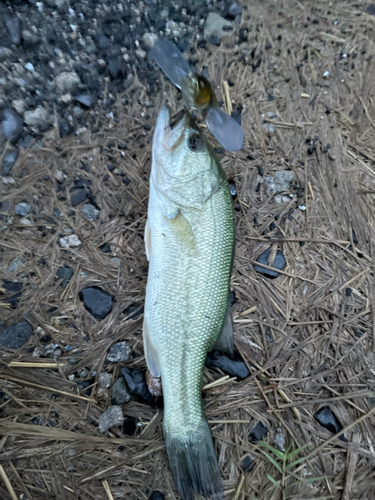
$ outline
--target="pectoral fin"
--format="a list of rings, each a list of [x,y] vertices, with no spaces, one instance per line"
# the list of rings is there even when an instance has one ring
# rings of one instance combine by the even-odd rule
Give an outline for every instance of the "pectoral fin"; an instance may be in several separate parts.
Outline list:
[[[145,229],[144,239],[145,243],[146,256],[148,261],[150,260],[151,254],[151,247],[152,249],[151,240],[151,230],[149,222],[149,221],[147,218]]]
[[[161,372],[158,359],[157,352],[152,343],[150,338],[146,320],[144,318],[143,327],[143,335],[144,349],[146,361],[148,368],[150,372],[153,377],[161,377]]]
[[[233,325],[231,307],[228,301],[228,305],[221,332],[212,350],[218,350],[226,354],[232,358],[234,350]]]

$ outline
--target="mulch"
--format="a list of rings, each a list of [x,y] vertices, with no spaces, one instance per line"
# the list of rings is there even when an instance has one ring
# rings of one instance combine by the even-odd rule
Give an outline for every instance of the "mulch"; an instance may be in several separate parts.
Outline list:
[[[375,18],[358,2],[284,1],[279,6],[269,0],[248,8],[248,41],[239,46],[236,59],[226,45],[199,52],[225,106],[241,107],[245,144],[242,152],[222,154],[222,166],[238,191],[234,202],[237,241],[231,288],[236,299],[233,309],[236,348],[251,370],[245,380],[224,379],[221,370],[205,368],[204,385],[222,379],[205,391],[205,410],[213,432],[227,500],[300,499],[369,500],[375,496],[375,393],[374,250],[375,167],[374,40]],[[142,316],[131,320],[127,308],[144,302],[147,268],[143,237],[147,208],[152,132],[144,121],[153,125],[162,99],[178,107],[175,90],[165,83],[163,94],[149,97],[138,80],[118,99],[113,121],[103,110],[103,127],[61,140],[54,128],[39,149],[23,150],[14,171],[15,185],[3,187],[3,218],[1,276],[25,283],[16,309],[0,308],[5,326],[26,318],[35,330],[28,343],[16,352],[3,348],[0,369],[0,472],[15,491],[15,497],[0,489],[3,498],[52,499],[146,499],[157,488],[169,499],[177,498],[169,471],[162,435],[162,409],[134,401],[122,405],[125,417],[137,421],[135,436],[125,435],[121,427],[100,434],[97,419],[111,403],[109,391],[99,388],[98,375],[104,370],[116,381],[123,366],[146,369],[141,332]],[[308,445],[294,456],[302,461],[280,474],[259,443],[249,443],[248,432],[260,421],[269,429],[266,439],[271,445],[279,428],[291,450]],[[116,297],[111,313],[101,322],[92,317],[79,298],[79,291],[86,286],[99,286]],[[79,177],[91,180],[89,196],[100,209],[100,220],[91,223],[82,216],[79,205],[72,210],[69,189]],[[269,247],[283,251],[287,264],[275,280],[254,271],[254,260]],[[265,192],[264,178],[280,170],[293,170],[293,181],[285,203],[277,203]],[[345,441],[319,425],[313,415],[327,405],[342,425]],[[110,346],[121,339],[132,344],[132,359],[122,365],[105,361]],[[34,357],[33,353],[46,334],[63,352],[59,359]],[[32,204],[31,225],[23,226],[17,217],[6,223],[20,200]],[[58,244],[66,229],[72,229],[83,244],[66,250]],[[55,273],[64,264],[75,272],[65,291]],[[11,275],[4,272],[18,255],[26,260]],[[275,113],[272,133],[265,128],[267,112]],[[229,105],[222,82],[232,81]],[[56,178],[57,170],[67,175],[62,185]],[[249,457],[252,467],[242,471],[244,458]],[[99,246],[108,243],[112,253],[102,253]],[[78,388],[81,381],[89,381],[89,387]],[[51,364],[48,368],[37,367],[40,362]],[[122,260],[118,268],[113,256]]]

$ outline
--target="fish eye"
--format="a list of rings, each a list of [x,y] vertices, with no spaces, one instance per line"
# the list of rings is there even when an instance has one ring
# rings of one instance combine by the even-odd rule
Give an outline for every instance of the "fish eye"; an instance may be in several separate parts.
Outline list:
[[[196,151],[198,150],[201,143],[199,134],[195,133],[193,133],[189,136],[188,141],[189,150]]]

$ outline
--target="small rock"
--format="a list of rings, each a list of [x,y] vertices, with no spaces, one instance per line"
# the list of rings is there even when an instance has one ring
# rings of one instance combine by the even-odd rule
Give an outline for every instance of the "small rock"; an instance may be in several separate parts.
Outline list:
[[[11,185],[15,184],[15,181],[13,177],[9,176],[2,178],[3,184],[8,185],[8,184]]]
[[[143,314],[144,310],[144,306],[136,305],[131,305],[126,309],[125,313],[126,315],[130,315],[128,319],[130,319],[134,320],[141,316]]]
[[[111,253],[111,249],[109,244],[107,243],[105,243],[99,247],[102,253]]]
[[[116,56],[115,56],[108,59],[107,64],[109,73],[112,77],[114,80],[120,74],[122,65],[121,63],[121,59],[120,55]]]
[[[0,61],[8,60],[12,55],[12,51],[8,48],[4,47],[0,47]]]
[[[293,180],[293,171],[287,170],[282,171],[277,171],[274,176],[265,176],[266,190],[268,196],[272,196],[273,194],[277,194],[286,191],[288,191]]]
[[[59,243],[62,248],[65,248],[76,247],[82,244],[82,243],[76,235],[72,234],[65,237],[61,237],[59,240]]]
[[[63,280],[62,281],[61,285],[64,290],[66,288],[70,280],[74,274],[74,272],[70,267],[66,266],[63,266],[58,268],[57,273],[58,278]]]
[[[232,3],[226,5],[223,10],[222,15],[225,19],[234,20],[238,15],[239,17],[242,13],[242,5],[236,2],[232,2]]]
[[[79,295],[80,299],[84,302],[85,308],[96,318],[100,320],[104,319],[112,310],[113,301],[114,297],[109,293],[104,291],[98,287],[89,287],[80,291]]]
[[[12,101],[12,106],[14,109],[19,115],[23,115],[27,107],[27,104],[25,100],[23,99],[16,99]]]
[[[76,135],[80,135],[86,133],[88,129],[86,128],[88,127],[81,127],[76,130]]]
[[[108,373],[104,372],[101,372],[99,376],[99,384],[102,389],[107,389],[110,387],[112,379],[112,375]]]
[[[204,38],[208,41],[212,35],[216,36],[220,38],[227,37],[233,33],[233,26],[231,22],[223,18],[218,14],[210,11],[207,18],[204,30]]]
[[[7,269],[5,273],[10,274],[16,270],[20,266],[26,263],[26,259],[25,259],[22,257],[16,257]]]
[[[99,429],[102,433],[114,426],[118,426],[124,423],[124,418],[122,410],[120,406],[110,406],[100,417],[98,421]]]
[[[20,224],[29,226],[32,225],[32,222],[28,219],[24,217],[22,217],[19,221]]]
[[[147,32],[142,36],[142,40],[146,46],[150,49],[154,46],[158,38],[156,34]]]
[[[112,388],[111,396],[113,404],[119,405],[123,404],[131,400],[131,396],[128,389],[127,385],[123,377],[121,376],[115,383]]]
[[[220,46],[221,42],[221,38],[215,35],[213,35],[208,39],[209,43],[215,46]]]
[[[261,116],[262,120],[262,126],[266,132],[271,133],[275,132],[274,131],[274,125],[266,120],[273,120],[277,118],[277,115],[273,112],[267,112],[266,114],[262,114]]]
[[[27,125],[33,126],[37,126],[47,121],[49,117],[48,113],[43,107],[39,106],[34,110],[26,111],[24,114],[24,119]]]
[[[150,371],[148,370],[147,369],[145,376],[146,381],[149,391],[153,396],[157,397],[162,396],[162,386],[161,377],[153,377]]]
[[[286,264],[286,260],[284,255],[282,251],[277,250],[275,258],[273,264],[269,263],[269,259],[271,252],[271,248],[268,248],[260,254],[256,261],[262,264],[270,266],[280,270],[284,268]],[[273,279],[275,278],[280,274],[276,271],[267,269],[262,266],[254,265],[254,270],[264,276]]]
[[[336,416],[327,405],[318,410],[314,415],[315,420],[322,426],[334,434],[340,432],[343,428]],[[344,435],[340,435],[339,438],[341,440],[347,442],[347,440]]]
[[[5,153],[3,157],[2,164],[2,176],[9,176],[17,160],[19,154],[19,150],[17,149],[8,149]]]
[[[83,94],[76,96],[75,99],[77,102],[86,107],[89,108],[95,103],[97,99],[95,95],[91,94]]]
[[[229,183],[229,188],[232,198],[235,198],[237,195],[236,185],[233,183]]]
[[[81,212],[87,220],[92,221],[92,222],[98,219],[100,214],[100,212],[94,205],[90,204],[86,204],[82,207]]]
[[[140,370],[131,370],[125,367],[126,368],[122,368],[121,372],[124,377],[131,394],[138,397],[141,403],[142,402],[150,403],[152,400],[152,396],[148,389],[144,376],[143,372]]]
[[[250,442],[256,442],[261,440],[269,433],[268,428],[264,426],[262,422],[258,422],[254,428],[249,432],[248,438]]]
[[[217,350],[208,353],[205,361],[205,365],[209,367],[215,367],[219,368],[227,374],[232,377],[236,377],[239,379],[244,379],[249,375],[249,371],[246,365],[238,353],[235,352],[233,358],[235,359],[231,359],[223,353]]]
[[[60,183],[63,183],[66,177],[66,174],[61,170],[57,170],[54,174],[55,179]]]
[[[251,472],[252,468],[253,470],[254,465],[251,460],[249,456],[246,456],[243,460],[241,467],[244,472]]]
[[[55,77],[55,82],[57,86],[61,93],[61,94],[65,94],[74,91],[80,83],[80,79],[76,72],[64,72]]]
[[[7,297],[6,298],[4,302],[11,305],[9,306],[13,309],[16,309],[19,303],[22,294],[23,282],[14,282],[6,280],[3,280],[2,286],[6,291],[7,292],[16,292],[15,294]]]
[[[22,33],[22,37],[24,42],[23,45],[24,48],[30,48],[34,46],[39,44],[40,40],[39,36],[35,33],[31,31],[27,30],[23,30]]]
[[[31,326],[26,322],[22,321],[16,324],[0,330],[0,343],[4,346],[11,349],[17,349],[21,347],[26,343],[30,336],[33,330]]]
[[[106,360],[113,363],[116,362],[123,362],[128,360],[130,355],[131,347],[128,343],[124,341],[120,341],[111,346],[108,354]]]
[[[111,261],[116,268],[119,268],[121,264],[121,259],[117,257],[113,257],[112,256]]]
[[[25,64],[25,69],[31,72],[34,72],[34,67],[32,63],[29,62]]]
[[[15,213],[18,215],[26,217],[30,212],[31,210],[31,205],[25,202],[19,202],[15,207]]]
[[[11,142],[16,142],[19,138],[23,130],[23,121],[22,117],[17,114],[12,108],[4,108],[0,113],[2,124],[2,128],[5,135],[7,139]]]
[[[156,490],[155,491],[154,490],[149,498],[149,500],[164,500],[165,497],[164,496],[160,491]]]
[[[274,443],[275,448],[282,452],[285,452],[285,438],[284,436],[281,428],[278,428],[273,440],[273,445]]]
[[[143,49],[138,48],[135,52],[138,58],[139,57],[141,59],[145,59],[147,54]]]
[[[45,358],[52,357],[55,359],[59,358],[62,354],[61,349],[58,348],[58,344],[50,343],[50,344],[40,347],[39,346],[34,348],[33,355],[34,358],[40,358],[38,357]]]
[[[84,189],[77,189],[79,190],[75,190],[71,195],[71,205],[74,207],[81,203],[82,202],[87,198],[87,191]]]
[[[21,22],[18,16],[14,15],[6,15],[4,16],[5,22],[5,24],[8,30],[10,36],[11,42],[17,46],[20,45],[21,41]]]
[[[373,16],[375,16],[375,5],[373,4],[370,5],[369,4],[366,10],[367,13]]]

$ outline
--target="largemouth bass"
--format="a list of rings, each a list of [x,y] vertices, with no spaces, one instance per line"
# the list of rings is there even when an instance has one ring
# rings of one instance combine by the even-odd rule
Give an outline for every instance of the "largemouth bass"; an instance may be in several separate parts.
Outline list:
[[[169,109],[163,106],[159,114],[154,132],[148,213],[145,235],[146,254],[149,261],[149,269],[146,293],[143,334],[146,361],[151,374],[162,379],[164,402],[164,435],[171,471],[180,496],[185,500],[192,500],[199,494],[206,498],[218,500],[223,497],[222,481],[209,428],[202,407],[202,378],[206,353],[215,346],[230,352],[233,348],[233,334],[228,297],[234,242],[234,221],[231,198],[225,174],[207,142],[187,113],[171,128]]]

